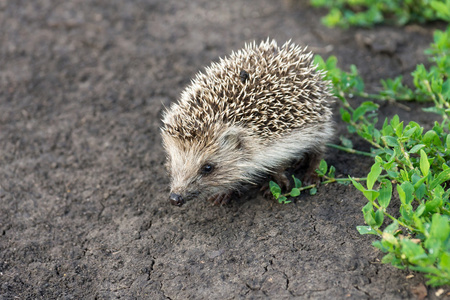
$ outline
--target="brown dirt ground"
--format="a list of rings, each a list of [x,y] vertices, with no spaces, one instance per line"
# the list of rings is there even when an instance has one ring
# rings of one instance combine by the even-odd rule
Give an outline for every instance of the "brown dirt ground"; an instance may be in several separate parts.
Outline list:
[[[226,207],[214,207],[205,202],[192,202],[181,208],[171,206],[168,201],[168,178],[163,167],[165,157],[159,132],[161,111],[178,96],[191,77],[204,66],[251,41],[274,38],[280,43],[290,39],[323,56],[336,55],[342,68],[356,64],[371,90],[376,89],[380,78],[409,74],[417,63],[426,61],[423,51],[432,40],[432,31],[440,24],[343,30],[325,28],[319,21],[325,11],[310,8],[306,1],[235,0],[227,1],[197,0],[110,1],[0,0],[0,299],[290,299],[415,299],[426,281],[422,275],[380,264],[381,254],[370,245],[376,237],[359,235],[354,227],[364,224],[361,209],[366,201],[352,186],[332,185],[322,187],[316,196],[302,195],[291,205],[281,205],[265,199],[258,193],[250,193]],[[338,174],[366,175],[371,160],[329,149],[327,161],[336,166]],[[404,118],[429,126],[436,116],[420,112],[421,105],[382,103],[383,115],[400,114]],[[338,133],[352,138],[358,147],[367,149],[367,145],[349,134],[336,116]],[[435,299],[436,289],[427,288],[428,298]]]

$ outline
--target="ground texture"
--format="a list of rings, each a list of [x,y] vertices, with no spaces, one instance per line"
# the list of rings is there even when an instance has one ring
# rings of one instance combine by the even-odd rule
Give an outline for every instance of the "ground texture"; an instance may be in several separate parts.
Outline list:
[[[170,206],[168,199],[168,177],[163,167],[165,157],[159,131],[162,108],[176,100],[183,88],[202,67],[251,41],[274,38],[280,43],[290,39],[325,57],[336,54],[342,68],[357,65],[369,88],[376,89],[380,78],[409,74],[417,63],[426,62],[423,51],[432,40],[432,32],[439,24],[424,26],[412,25],[400,28],[380,27],[373,29],[327,29],[319,22],[324,11],[311,8],[306,1],[235,0],[227,1],[196,0],[110,1],[0,0],[0,299],[290,299],[420,299],[426,291],[430,299],[437,298],[435,289],[423,287],[426,279],[420,274],[400,270],[380,263],[381,254],[371,246],[374,236],[360,236],[354,227],[364,224],[361,209],[366,201],[352,186],[332,185],[322,187],[316,196],[302,195],[291,205],[280,205],[254,191],[224,207],[215,207],[205,202],[191,202],[181,208]],[[329,149],[326,160],[337,167],[337,174],[363,176],[368,172],[372,160]],[[422,113],[418,104],[381,103],[383,115],[399,114],[404,118],[429,126],[435,116]],[[337,137],[342,134],[352,139],[359,148],[368,149],[367,145],[350,136],[336,116]]]

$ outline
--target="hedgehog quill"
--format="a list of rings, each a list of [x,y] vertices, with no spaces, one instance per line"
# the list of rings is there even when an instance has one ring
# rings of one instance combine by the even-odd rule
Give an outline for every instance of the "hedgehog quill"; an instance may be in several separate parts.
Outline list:
[[[295,162],[307,159],[308,167],[303,179],[305,184],[318,184],[320,181],[315,171],[325,151],[325,144],[333,134],[332,112],[330,106],[334,99],[330,91],[330,83],[323,79],[324,75],[322,71],[317,71],[312,59],[312,53],[299,46],[289,42],[279,47],[276,42],[268,40],[258,45],[254,42],[218,62],[213,63],[202,73],[198,73],[189,86],[183,91],[180,100],[164,112],[161,131],[164,147],[167,153],[167,168],[171,178],[170,202],[174,205],[181,206],[187,201],[194,199],[207,199],[216,204],[223,204],[229,201],[233,192],[241,190],[245,185],[259,183],[264,176],[271,175],[280,185],[289,186],[289,181],[284,171]]]

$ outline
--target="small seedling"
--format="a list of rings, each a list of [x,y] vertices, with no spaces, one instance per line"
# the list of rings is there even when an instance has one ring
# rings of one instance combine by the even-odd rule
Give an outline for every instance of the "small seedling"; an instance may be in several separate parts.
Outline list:
[[[290,197],[296,197],[300,195],[303,190],[309,190],[310,195],[314,195],[318,192],[316,184],[311,185],[303,186],[301,180],[292,175],[294,182],[294,188],[290,192],[283,194],[281,192],[281,188],[278,184],[273,181],[269,181],[269,187],[272,194],[276,200],[280,203],[286,204],[293,202],[287,198]],[[329,167],[325,160],[321,160],[319,167],[320,168],[315,171],[322,180],[321,185],[335,182],[343,184],[349,184],[352,180],[361,181],[367,180],[364,178],[335,178],[335,174],[336,170],[334,166]]]

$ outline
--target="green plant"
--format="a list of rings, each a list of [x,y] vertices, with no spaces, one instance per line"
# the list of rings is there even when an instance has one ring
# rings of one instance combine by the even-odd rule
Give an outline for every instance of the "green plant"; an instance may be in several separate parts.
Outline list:
[[[448,183],[450,183],[450,128],[449,124],[450,80],[450,62],[447,55],[450,49],[450,27],[445,32],[437,31],[434,36],[434,41],[427,53],[431,55],[432,66],[428,70],[420,64],[413,73],[414,90],[403,85],[400,78],[384,81],[383,89],[380,93],[373,95],[365,94],[364,85],[358,74],[356,67],[352,66],[348,73],[336,68],[336,59],[332,57],[325,61],[318,57],[315,59],[319,67],[328,71],[327,78],[333,82],[335,95],[342,101],[341,118],[347,124],[349,132],[357,134],[372,145],[371,154],[375,156],[375,161],[364,185],[352,179],[353,185],[364,195],[368,202],[362,209],[367,226],[358,226],[358,231],[362,234],[376,234],[382,239],[374,242],[374,246],[386,253],[382,261],[400,268],[408,267],[413,270],[424,272],[429,279],[428,284],[435,286],[450,283],[450,208]],[[435,122],[433,128],[427,131],[416,122],[403,123],[398,116],[385,120],[379,130],[376,125],[378,121],[378,105],[370,101],[364,102],[354,109],[345,98],[349,93],[368,98],[383,99],[432,101],[434,105],[424,110],[439,114],[442,118],[442,122]],[[398,211],[389,206],[393,195],[398,196],[400,204]],[[351,146],[342,145],[340,149],[353,150]],[[387,226],[387,219],[392,222]]]
[[[269,187],[272,194],[276,200],[280,203],[286,204],[293,202],[290,200],[288,200],[288,197],[296,197],[300,195],[303,190],[308,190],[311,195],[317,194],[317,188],[315,185],[311,185],[303,186],[301,180],[292,175],[294,183],[294,187],[289,193],[282,194],[281,188],[276,182],[272,181],[269,182]],[[351,180],[347,178],[335,178],[335,167],[333,166],[328,167],[328,165],[325,160],[321,160],[319,167],[316,171],[319,176],[322,180],[321,184],[325,184],[335,182],[346,184],[348,184]],[[353,180],[365,180],[365,178],[359,178]]]
[[[374,234],[381,238],[372,244],[385,253],[382,261],[398,267],[424,272],[429,284],[434,286],[450,284],[450,188],[450,119],[450,27],[445,31],[435,31],[434,41],[427,53],[432,64],[428,69],[419,64],[412,74],[414,87],[410,88],[403,84],[401,77],[382,81],[383,88],[379,93],[369,94],[364,91],[364,83],[355,66],[351,66],[349,72],[345,72],[337,67],[337,60],[334,56],[324,60],[318,56],[314,57],[319,69],[327,70],[326,78],[332,82],[334,93],[342,103],[340,114],[350,133],[355,133],[372,145],[371,152],[356,151],[348,139],[341,137],[341,145],[329,145],[345,151],[374,157],[374,163],[366,178],[334,178],[334,167],[330,173],[324,160],[317,172],[323,179],[323,183],[351,181],[368,201],[362,209],[366,225],[356,227],[361,234]],[[426,131],[417,122],[404,123],[397,115],[384,121],[380,129],[378,125],[378,105],[372,101],[364,101],[355,108],[346,100],[350,96],[356,96],[373,100],[407,100],[430,101],[434,105],[423,110],[437,114],[442,117],[442,121],[436,122],[432,128]],[[302,187],[296,183],[295,192],[282,195],[278,186],[274,183],[270,186],[279,189],[278,196],[286,201],[288,196],[296,197],[302,190],[314,188],[310,186]],[[391,204],[392,197],[397,198],[400,206],[397,210]],[[439,13],[450,15],[450,4],[447,0],[448,11]]]
[[[310,3],[316,7],[324,7],[330,10],[322,20],[325,25],[331,27],[337,26],[345,28],[353,26],[369,27],[381,23],[392,23],[398,25],[402,25],[412,22],[423,22],[435,20],[448,20],[450,17],[450,1],[409,0],[382,0],[378,1],[370,0],[311,0]]]

